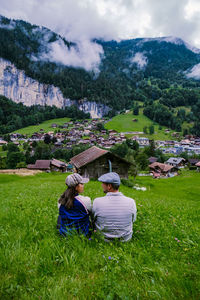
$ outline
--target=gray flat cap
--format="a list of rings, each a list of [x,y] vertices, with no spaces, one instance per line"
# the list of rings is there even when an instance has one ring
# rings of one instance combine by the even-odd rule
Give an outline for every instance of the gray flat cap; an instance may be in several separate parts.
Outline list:
[[[77,173],[76,173],[69,175],[66,179],[66,185],[68,185],[68,187],[72,187],[77,185],[79,184],[83,184],[88,182],[89,180],[88,178],[84,178],[80,175]]]
[[[98,181],[105,183],[111,183],[115,184],[120,185],[120,178],[118,174],[114,172],[112,172],[104,174],[98,178]]]

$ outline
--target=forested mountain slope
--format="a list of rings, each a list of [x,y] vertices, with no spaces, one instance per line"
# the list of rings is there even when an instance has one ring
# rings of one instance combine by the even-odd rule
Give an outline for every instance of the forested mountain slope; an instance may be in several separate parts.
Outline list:
[[[24,70],[27,76],[46,84],[51,84],[60,88],[64,97],[77,100],[86,98],[89,101],[96,101],[107,105],[112,108],[111,115],[120,110],[132,107],[134,101],[141,100],[148,109],[144,110],[149,117],[154,118],[158,121],[158,116],[150,112],[149,105],[155,109],[162,104],[164,108],[172,112],[174,118],[178,116],[173,114],[173,108],[180,106],[191,106],[191,112],[188,120],[194,123],[194,132],[198,133],[199,116],[198,118],[200,93],[199,94],[200,84],[200,50],[192,48],[181,39],[169,37],[150,39],[141,39],[125,40],[120,42],[112,41],[102,41],[96,40],[92,42],[98,50],[99,59],[94,66],[90,68],[76,67],[70,62],[63,63],[58,59],[56,49],[61,49],[67,56],[76,51],[76,55],[79,52],[78,45],[66,39],[44,27],[33,25],[23,21],[14,21],[1,16],[0,21],[0,57],[10,61],[19,69]],[[175,120],[168,122],[167,126],[176,127],[178,122],[181,124],[180,118]],[[153,107],[152,104],[155,101],[157,101]]]

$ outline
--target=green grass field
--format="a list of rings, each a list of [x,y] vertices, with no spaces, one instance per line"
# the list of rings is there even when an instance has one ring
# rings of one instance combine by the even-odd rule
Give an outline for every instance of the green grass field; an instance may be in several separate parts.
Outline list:
[[[158,140],[167,140],[172,139],[171,133],[175,131],[171,130],[170,129],[170,133],[165,133],[165,129],[168,127],[162,126],[162,130],[159,130],[159,125],[148,118],[142,114],[142,109],[140,109],[140,112],[138,116],[133,115],[131,111],[125,114],[121,114],[116,116],[112,118],[112,120],[105,124],[105,128],[109,130],[110,129],[117,130],[115,131],[122,132],[134,132],[136,131],[143,132],[144,125],[145,126],[155,125],[154,126],[155,133],[151,135],[149,134],[145,134],[140,136],[145,136],[151,139]],[[133,118],[139,120],[136,122],[132,122]]]
[[[199,299],[199,226],[199,217],[200,173],[188,171],[177,177],[166,179],[153,180],[149,177],[139,177],[135,180],[139,185],[147,187],[147,191],[138,191],[121,185],[121,191],[126,195],[132,197],[136,200],[138,211],[137,221],[134,225],[134,235],[132,241],[127,243],[104,243],[97,235],[93,235],[91,240],[76,236],[65,239],[60,238],[56,233],[57,207],[57,199],[65,188],[64,181],[67,174],[39,174],[35,176],[20,177],[16,175],[6,175],[0,174],[0,198],[1,204],[0,217],[1,221],[0,230],[0,299],[53,299],[185,299]],[[85,194],[93,199],[98,196],[103,195],[100,182],[92,181],[85,185]]]
[[[30,135],[34,133],[35,132],[39,132],[41,128],[42,130],[43,128],[44,132],[54,131],[55,130],[59,128],[53,128],[50,126],[54,123],[55,123],[59,125],[63,125],[65,122],[69,122],[71,120],[68,118],[57,118],[59,119],[54,119],[45,121],[42,123],[38,125],[29,126],[18,130],[14,131],[16,133],[17,131],[17,133]]]

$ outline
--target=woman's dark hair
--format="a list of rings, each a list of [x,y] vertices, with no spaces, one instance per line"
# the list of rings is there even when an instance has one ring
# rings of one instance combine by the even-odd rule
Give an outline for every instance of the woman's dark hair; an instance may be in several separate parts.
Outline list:
[[[74,199],[77,193],[76,188],[76,186],[72,186],[74,187],[68,187],[66,191],[62,194],[58,202],[62,205],[63,205],[68,209],[69,209],[73,207]]]

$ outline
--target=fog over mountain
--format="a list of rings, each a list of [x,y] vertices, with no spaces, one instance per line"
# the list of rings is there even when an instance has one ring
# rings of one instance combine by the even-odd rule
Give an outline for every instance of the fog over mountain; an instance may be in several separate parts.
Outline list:
[[[82,1],[60,0],[56,1],[52,0],[45,0],[41,1],[37,0],[28,1],[22,0],[1,0],[0,14],[15,19],[20,19],[49,28],[66,39],[76,44],[76,46],[66,49],[61,41],[57,41],[51,44],[48,58],[67,65],[75,67],[82,67],[88,71],[93,70],[98,73],[98,67],[103,55],[103,48],[94,41],[94,39],[100,39],[106,41],[139,38],[169,36],[174,36],[179,37],[194,47],[200,48],[200,40],[199,36],[200,28],[200,21],[199,16],[200,8],[200,4],[198,0],[158,0],[116,0],[99,0],[95,1],[87,0]]]

